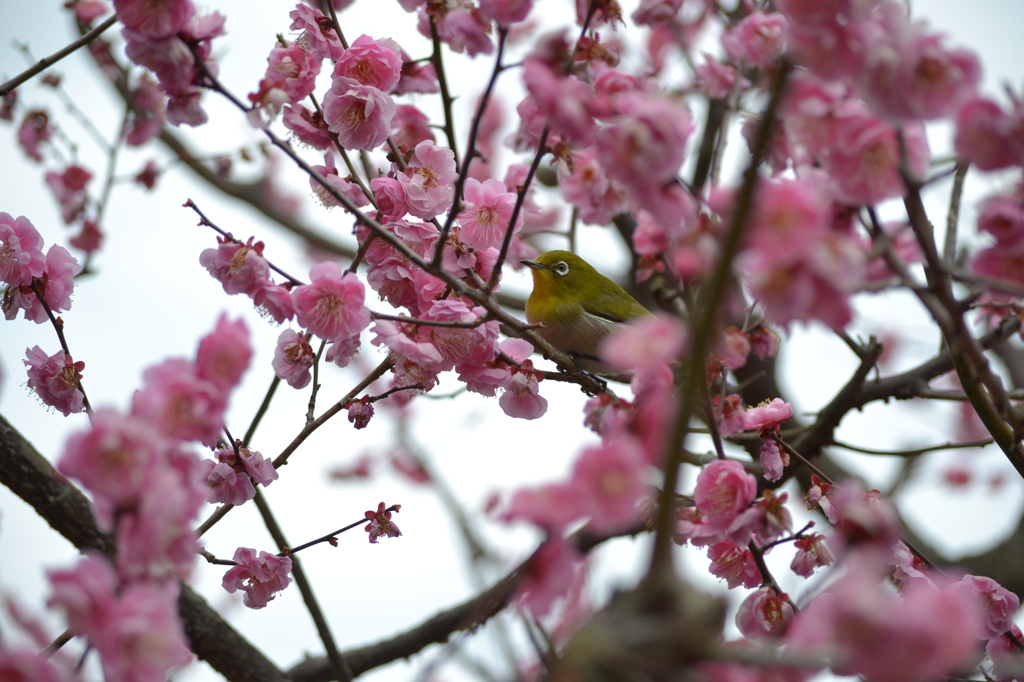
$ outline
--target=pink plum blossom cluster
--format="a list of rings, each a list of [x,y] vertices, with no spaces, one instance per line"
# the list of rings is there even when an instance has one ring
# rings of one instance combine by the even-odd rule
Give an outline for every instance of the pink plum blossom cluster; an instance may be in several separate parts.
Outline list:
[[[201,340],[195,360],[172,359],[147,369],[127,414],[108,407],[96,410],[89,428],[70,437],[57,469],[79,481],[92,493],[97,522],[113,536],[118,550],[114,559],[91,553],[74,568],[50,573],[53,594],[48,604],[63,610],[73,633],[84,637],[99,654],[107,678],[157,682],[166,678],[168,671],[192,660],[177,612],[179,577],[188,576],[199,548],[191,525],[210,493],[203,464],[187,444],[196,440],[209,444],[217,440],[229,396],[247,368],[252,354],[247,327],[222,316],[213,331]]]

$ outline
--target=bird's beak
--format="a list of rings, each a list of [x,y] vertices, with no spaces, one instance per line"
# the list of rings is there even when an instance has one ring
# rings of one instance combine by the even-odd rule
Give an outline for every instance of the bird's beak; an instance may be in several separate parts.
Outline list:
[[[534,260],[527,259],[523,259],[518,262],[532,269],[537,270],[544,270],[548,268],[538,261]]]

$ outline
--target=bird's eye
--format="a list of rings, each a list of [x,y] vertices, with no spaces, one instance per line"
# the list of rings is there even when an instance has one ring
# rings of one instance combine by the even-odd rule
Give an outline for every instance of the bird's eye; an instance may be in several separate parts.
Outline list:
[[[563,260],[556,265],[554,269],[557,274],[561,276],[565,276],[569,272],[569,268],[567,264]]]

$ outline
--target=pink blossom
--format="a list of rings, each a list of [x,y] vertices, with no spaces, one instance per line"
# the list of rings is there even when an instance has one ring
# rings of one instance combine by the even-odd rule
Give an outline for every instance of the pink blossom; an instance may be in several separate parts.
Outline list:
[[[640,5],[631,16],[632,21],[638,25],[646,25],[654,27],[659,25],[672,24],[675,20],[683,4],[683,0],[641,0]]]
[[[588,108],[593,96],[592,86],[573,76],[563,77],[553,69],[551,65],[539,59],[531,58],[524,61],[523,80],[535,107],[546,117],[546,123],[550,124],[552,132],[564,137],[581,147],[589,146],[594,143],[597,127]]]
[[[132,502],[142,493],[147,482],[163,460],[160,435],[143,421],[108,408],[95,411],[89,430],[75,433],[68,438],[64,452],[57,466],[63,474],[76,478],[97,497],[104,498],[115,506]],[[106,523],[113,519],[101,519]]]
[[[781,479],[783,473],[784,467],[789,465],[790,459],[788,452],[783,449],[779,443],[773,440],[767,439],[763,441],[759,454],[759,461],[764,470],[765,479],[771,482],[775,482]]]
[[[200,256],[200,264],[204,266],[214,278],[221,282],[225,292],[230,295],[239,294],[252,295],[258,286],[265,283],[269,278],[269,265],[262,255],[264,242],[253,243],[253,236],[245,244],[218,237],[218,247],[204,250]]]
[[[731,60],[737,63],[752,67],[761,67],[766,66],[781,56],[787,35],[788,23],[785,16],[779,13],[764,14],[758,10],[748,15],[722,35],[722,44]]]
[[[915,585],[904,592],[901,599],[879,582],[885,570],[884,559],[855,557],[859,560],[849,562],[848,572],[830,587],[829,591],[816,597],[794,619],[786,636],[787,650],[796,653],[819,650],[824,647],[836,652],[846,663],[833,665],[837,675],[859,674],[879,682],[923,682],[961,671],[974,660],[977,643],[974,633],[978,617],[977,608],[967,596],[947,588],[924,584]]]
[[[497,354],[498,346],[497,338],[498,332],[497,325],[492,322],[481,324],[476,322],[486,314],[485,309],[478,307],[471,309],[462,300],[451,298],[434,301],[428,309],[422,313],[423,318],[436,321],[461,323],[474,326],[466,328],[453,328],[426,326],[419,329],[419,338],[429,341],[441,354],[443,362],[424,366],[434,371],[447,371],[461,364],[483,364],[494,359]]]
[[[407,205],[411,214],[423,219],[430,219],[445,211],[452,202],[454,194],[454,184],[457,177],[454,155],[451,149],[435,145],[432,141],[425,140],[416,145],[413,156],[409,163],[405,172],[397,176],[405,188]]]
[[[421,366],[430,367],[444,365],[444,359],[438,349],[429,341],[421,340],[409,324],[377,319],[370,331],[376,335],[371,341],[372,345],[384,346],[416,363]]]
[[[47,576],[52,589],[52,594],[47,601],[48,607],[55,607],[63,611],[70,628],[74,633],[92,638],[100,629],[108,618],[108,614],[112,610],[119,578],[109,560],[95,552],[90,552],[72,569],[50,571]]]
[[[526,18],[533,6],[533,0],[480,0],[480,11],[488,18],[494,20],[500,27],[507,27],[514,23],[521,22]]]
[[[374,192],[380,215],[378,219],[382,222],[390,222],[401,219],[410,211],[406,200],[405,185],[397,179],[389,177],[381,177],[370,180],[370,189]]]
[[[208,501],[212,503],[229,504],[235,506],[239,506],[255,497],[256,491],[249,477],[242,471],[233,466],[231,462],[204,460],[203,467],[209,470],[205,477],[206,484],[210,487]],[[230,452],[230,460],[234,461],[234,453]]]
[[[369,201],[358,183],[354,181],[351,175],[345,178],[341,177],[335,164],[333,151],[328,150],[324,156],[325,166],[313,166],[313,170],[321,174],[329,186],[346,198],[357,207],[367,206]],[[333,207],[343,205],[341,201],[318,180],[310,175],[309,182],[310,186],[314,193],[325,207]]]
[[[265,487],[270,485],[273,481],[278,479],[279,475],[271,460],[255,450],[247,447],[238,447],[238,454],[241,459],[241,465],[244,469],[256,482]]]
[[[978,251],[971,262],[969,267],[971,271],[998,279],[1004,279],[1011,282],[1024,283],[1024,244],[1008,248],[1002,244]]]
[[[889,502],[883,498],[878,490],[865,491],[862,485],[854,480],[848,480],[831,492],[828,499],[830,505],[829,516],[835,527],[836,532],[831,536],[830,543],[834,549],[841,551],[852,545],[868,545],[889,548],[898,540],[897,520],[896,513]]]
[[[28,388],[36,393],[43,403],[58,410],[66,416],[83,411],[84,407],[84,397],[78,386],[85,365],[84,361],[74,362],[71,356],[60,350],[50,357],[38,346],[26,350],[27,360],[23,361],[28,368]]]
[[[517,200],[517,194],[507,191],[504,182],[492,178],[482,182],[470,177],[464,185],[464,207],[458,216],[461,225],[460,240],[467,245],[480,250],[499,247],[503,242],[513,210]],[[513,234],[522,228],[522,213],[520,213],[517,223],[513,228]]]
[[[321,68],[321,60],[316,53],[307,51],[300,45],[295,44],[285,47],[277,46],[272,49],[268,57],[268,66],[257,92],[248,94],[250,102],[270,109],[271,115],[275,115],[285,103],[297,104],[314,91],[317,77]],[[274,93],[283,93],[284,97]]]
[[[184,666],[194,659],[188,647],[178,612],[178,597],[179,587],[176,580],[162,583],[140,582],[129,584],[118,596],[101,630],[93,635],[91,641],[100,654],[106,679],[130,682],[154,682],[165,679],[172,669]]]
[[[357,400],[349,403],[346,407],[348,414],[348,419],[354,426],[357,430],[367,427],[374,413],[374,409],[371,403]]]
[[[165,0],[158,2],[143,0],[112,0],[119,20],[129,29],[148,38],[158,39],[171,37],[183,30],[192,18],[195,10],[190,0]]]
[[[17,132],[17,138],[18,142],[28,156],[37,162],[41,162],[43,158],[39,150],[40,144],[50,140],[54,133],[53,127],[49,125],[49,121],[47,113],[41,110],[30,110],[26,114]]]
[[[386,511],[386,507],[384,502],[380,502],[376,511],[367,511],[363,514],[370,522],[363,528],[368,534],[369,543],[376,544],[379,537],[389,537],[391,538],[400,537],[402,534],[397,525],[391,521],[393,511]],[[397,504],[395,511],[399,510]]]
[[[582,513],[590,516],[589,526],[598,534],[619,532],[639,522],[637,504],[647,490],[642,475],[646,462],[646,456],[638,442],[628,437],[611,441],[603,446],[586,448],[575,464],[570,483]]]
[[[62,246],[54,244],[48,250],[43,274],[35,282],[35,287],[42,296],[46,306],[42,305],[34,290],[24,285],[18,289],[11,289],[11,300],[3,302],[5,313],[8,319],[13,319],[19,308],[24,309],[24,318],[40,324],[47,322],[49,318],[46,307],[54,314],[58,315],[71,307],[71,298],[74,288],[74,278],[80,269],[78,261]],[[7,303],[11,303],[11,309],[7,309]]]
[[[251,294],[254,304],[262,317],[273,319],[278,325],[294,317],[295,313],[289,290],[267,278],[255,286]]]
[[[712,561],[710,572],[718,578],[726,580],[729,590],[741,585],[748,588],[759,587],[762,581],[762,576],[749,549],[739,547],[730,541],[726,540],[708,547],[707,557]]]
[[[1022,665],[1024,658],[1021,653],[1018,643],[1024,640],[1024,634],[1016,624],[1012,624],[1010,630],[1016,641],[1010,639],[1009,634],[996,637],[989,640],[986,646],[986,651],[993,663],[993,672],[998,682],[1007,682],[1020,681],[1024,676]]]
[[[69,239],[69,244],[75,248],[79,249],[88,254],[98,251],[103,242],[104,236],[96,222],[92,220],[85,220],[79,233]]]
[[[35,649],[27,649],[19,650],[11,647],[10,643],[0,644],[0,678],[6,682],[66,682],[67,678],[53,663],[38,655]],[[87,0],[78,4],[75,8],[89,4]]]
[[[294,288],[290,294],[296,310],[298,323],[323,340],[354,336],[369,325],[370,313],[363,303],[365,294],[364,286],[354,273],[343,272],[341,266],[333,262],[324,262],[314,265],[310,272],[311,283]]]
[[[725,395],[724,406],[719,408],[721,397],[715,394],[712,398],[716,413],[719,419],[719,430],[721,437],[727,438],[745,430],[745,408],[743,404],[742,397],[737,394]]]
[[[436,22],[437,31],[440,38],[455,53],[467,53],[471,58],[480,54],[489,55],[493,50],[493,43],[489,34],[490,24],[483,15],[469,4],[456,3],[456,8],[448,9],[445,13],[438,15],[441,19]],[[418,30],[429,38],[431,34],[431,18],[424,12],[420,12]]]
[[[627,210],[627,200],[624,187],[619,183],[608,178],[597,158],[597,147],[592,146],[573,151],[569,159],[560,159],[557,167],[559,180],[559,190],[563,198],[579,209],[579,217],[584,223],[594,225],[606,225],[611,223],[613,217]]]
[[[731,94],[736,83],[737,71],[735,67],[718,61],[714,56],[704,52],[704,63],[696,67],[695,72],[701,88],[711,99],[724,100]],[[740,92],[749,86],[750,82],[744,78],[740,84]]]
[[[233,559],[238,565],[228,570],[222,580],[222,586],[228,593],[234,593],[241,588],[245,593],[243,602],[248,608],[257,609],[263,608],[276,597],[276,593],[285,589],[292,582],[289,576],[292,566],[291,558],[280,557],[261,551],[257,557],[255,549],[240,547],[235,550]]]
[[[889,118],[918,119],[935,119],[951,115],[960,103],[973,94],[981,75],[980,64],[974,53],[963,49],[946,50],[941,35],[928,32],[924,22],[910,22],[902,8],[891,4],[882,6],[876,14],[875,30],[868,31],[869,39],[865,51],[866,60],[858,82],[858,89],[873,110]]]
[[[688,108],[666,98],[636,94],[622,96],[621,102],[622,116],[616,118],[611,125],[603,130],[597,141],[598,157],[608,176],[632,188],[659,186],[673,179],[682,164],[686,142],[694,127]]]
[[[61,208],[62,217],[66,224],[72,224],[80,215],[84,209],[86,195],[85,190],[86,184],[92,179],[92,174],[85,168],[76,164],[71,164],[60,173],[49,171],[45,174],[45,181],[53,192]]]
[[[809,577],[818,567],[831,565],[834,559],[825,542],[826,537],[818,532],[798,538],[793,544],[798,550],[791,563],[790,567],[795,573],[804,577]]]
[[[275,375],[284,380],[292,387],[298,389],[304,388],[312,378],[310,370],[315,360],[315,353],[309,343],[309,335],[300,333],[290,329],[285,329],[279,336],[272,363]]]
[[[647,316],[620,327],[606,337],[601,343],[598,350],[599,356],[615,369],[645,371],[659,364],[676,362],[685,351],[688,338],[687,330],[677,317],[662,313]]]
[[[791,405],[779,398],[771,400],[756,407],[748,408],[746,416],[747,429],[759,429],[763,432],[777,432],[782,422],[793,416],[793,410]]]
[[[1024,241],[1024,208],[1019,200],[997,195],[989,198],[979,207],[978,228],[994,236],[998,244],[1011,247],[1018,246]]]
[[[324,356],[327,361],[332,363],[341,368],[347,367],[355,355],[359,352],[360,346],[360,336],[358,334],[348,337],[343,337],[332,339]]]
[[[328,149],[332,145],[332,140],[321,113],[312,111],[300,104],[284,106],[282,120],[285,127],[292,131],[293,136],[302,143],[320,151]]]
[[[746,597],[740,606],[735,619],[736,625],[742,634],[749,639],[755,641],[780,639],[795,614],[786,594],[778,594],[770,587],[762,587]]]
[[[521,488],[514,493],[499,517],[504,521],[524,520],[545,530],[554,537],[560,537],[562,532],[569,523],[577,519],[583,514],[577,496],[579,492],[578,488],[567,483],[555,483],[532,488]]]
[[[715,460],[709,464],[698,474],[694,497],[697,507],[712,526],[720,530],[726,530],[740,514],[748,508],[757,495],[757,486],[756,479],[745,471],[739,462],[728,460]]]
[[[984,617],[976,634],[979,639],[992,639],[1008,631],[1013,625],[1013,618],[1019,607],[1020,601],[1017,595],[1002,587],[991,578],[969,575],[965,575],[959,582],[951,585],[950,589],[963,591],[969,598],[973,598],[980,606]]]
[[[897,541],[893,548],[893,556],[891,560],[893,567],[893,573],[892,578],[894,583],[901,592],[914,582],[921,581],[925,583],[932,584],[927,563],[920,557],[915,554],[901,541]]]
[[[728,538],[738,545],[746,545],[752,539],[763,547],[775,542],[785,533],[792,533],[792,517],[786,505],[789,494],[783,493],[777,496],[771,489],[766,489],[761,499],[741,513],[728,528]]]
[[[499,404],[503,411],[510,417],[531,420],[539,418],[546,413],[548,403],[546,399],[539,395],[539,382],[543,377],[543,372],[532,371],[532,362],[528,360],[523,362],[518,371],[513,369],[513,374],[505,391],[499,399]]]
[[[196,361],[196,373],[197,377],[211,381],[223,391],[228,392],[237,386],[249,364],[253,352],[247,327],[242,319],[230,323],[226,314],[222,314],[214,330],[200,341]]]
[[[329,129],[337,135],[342,146],[347,149],[372,150],[381,145],[390,134],[391,122],[395,112],[395,104],[391,97],[375,87],[363,85],[350,78],[339,77],[333,79],[331,88],[324,98],[323,105],[323,115]]]
[[[402,149],[414,149],[420,142],[427,141],[434,142],[434,134],[429,125],[429,119],[421,110],[411,104],[398,104],[396,108],[396,114],[392,121],[392,139]]]
[[[883,121],[866,115],[847,117],[836,122],[835,141],[824,161],[824,167],[834,184],[834,192],[839,200],[853,205],[878,203],[884,199],[903,195],[906,189],[899,172],[900,150],[895,129]],[[909,124],[902,127],[911,177],[921,178],[927,170],[929,155],[923,128],[920,124]]]
[[[959,109],[956,115],[956,134],[954,142],[957,155],[969,161],[982,170],[994,170],[1009,167],[1021,161],[1020,149],[1015,149],[1012,140],[1012,130],[1014,121],[994,100],[976,96],[967,100]]]
[[[523,570],[513,598],[523,608],[528,609],[535,617],[542,617],[550,612],[556,601],[567,593],[581,564],[581,557],[568,540],[552,537],[543,542],[529,559]]]
[[[299,30],[303,31],[297,41],[299,45],[316,53],[322,59],[338,60],[342,55],[344,49],[330,22],[320,10],[300,3],[288,14],[293,21],[289,28],[294,31]]]
[[[12,288],[30,284],[34,278],[43,276],[45,264],[41,249],[43,242],[42,237],[27,218],[20,216],[16,219],[6,213],[0,212],[0,279]]]
[[[166,118],[167,96],[157,83],[151,79],[147,71],[140,78],[132,96],[133,109],[129,128],[125,134],[125,141],[131,146],[141,146],[157,135],[160,131]]]
[[[338,59],[333,72],[333,78],[348,78],[366,86],[371,86],[385,92],[391,91],[399,81],[403,62],[400,54],[366,35],[360,35]]]
[[[213,444],[218,440],[222,426],[222,416],[226,407],[227,395],[212,382],[198,377],[194,364],[182,359],[172,359],[147,369],[143,375],[144,387],[136,392],[133,398],[132,415],[148,421],[169,437],[184,440],[198,440],[206,444]]]
[[[832,214],[831,204],[815,182],[807,179],[782,180],[761,182],[756,193],[754,213],[748,233],[750,247],[780,263],[797,261],[820,241],[830,229]],[[725,215],[730,215],[732,210],[727,210]]]

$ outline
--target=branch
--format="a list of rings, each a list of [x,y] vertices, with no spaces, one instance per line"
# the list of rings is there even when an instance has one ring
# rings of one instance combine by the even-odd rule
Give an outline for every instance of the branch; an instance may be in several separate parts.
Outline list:
[[[31,67],[0,86],[0,97],[4,97],[17,87],[34,76],[91,42],[116,23],[118,18],[115,13],[101,24],[64,48],[53,54],[42,59]]]
[[[95,522],[91,504],[80,491],[50,465],[16,429],[0,415],[0,481],[30,505],[57,531],[81,550],[96,549],[108,556],[114,556],[115,546],[113,539],[99,529]],[[179,600],[179,611],[192,651],[231,682],[288,682],[288,678],[275,665],[208,606],[205,600],[183,583]]]

